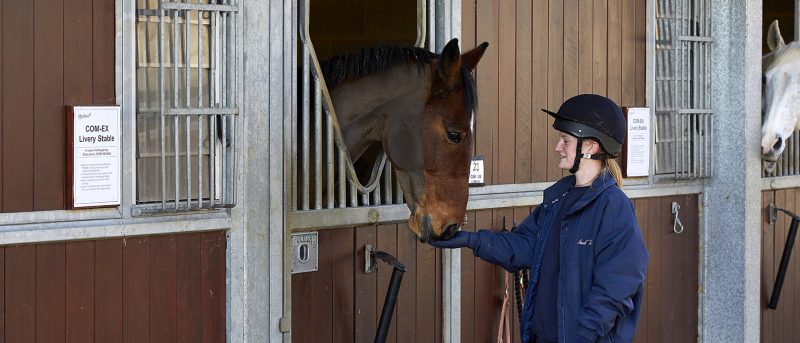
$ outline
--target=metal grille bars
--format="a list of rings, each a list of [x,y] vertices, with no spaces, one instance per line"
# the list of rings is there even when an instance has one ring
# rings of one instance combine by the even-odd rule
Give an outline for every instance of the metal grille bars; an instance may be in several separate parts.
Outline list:
[[[236,47],[238,36],[236,21],[239,6],[235,0],[224,0],[219,4],[176,2],[149,0],[138,9],[137,32],[138,63],[137,68],[137,203],[150,203],[156,206],[137,206],[138,213],[149,212],[182,211],[207,208],[231,207],[235,204],[234,165],[236,122],[235,117],[238,113],[237,68],[239,58]]]
[[[292,133],[296,135],[292,140],[292,182],[293,210],[298,211],[356,207],[365,206],[400,204],[404,202],[402,192],[393,175],[391,163],[385,160],[385,156],[381,153],[373,170],[371,181],[362,186],[355,175],[351,159],[342,139],[335,112],[309,36],[309,0],[300,0],[299,5],[298,22],[300,41],[300,62],[298,86],[301,90],[300,99],[300,108],[296,117],[292,118]],[[425,0],[418,0],[418,44],[423,44],[426,30],[425,24],[426,4]]]
[[[658,0],[657,4],[656,55],[656,174],[673,174],[676,179],[686,179],[705,178],[711,175],[712,159],[710,154],[713,126],[710,92],[710,56],[712,40],[710,36],[710,0]]]

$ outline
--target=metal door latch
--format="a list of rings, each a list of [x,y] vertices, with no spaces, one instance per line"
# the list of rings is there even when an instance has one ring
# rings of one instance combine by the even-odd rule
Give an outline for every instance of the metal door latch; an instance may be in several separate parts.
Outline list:
[[[674,216],[673,225],[673,232],[677,234],[683,233],[684,229],[684,228],[679,218],[679,214],[680,206],[677,202],[672,202],[671,207],[671,211]]]

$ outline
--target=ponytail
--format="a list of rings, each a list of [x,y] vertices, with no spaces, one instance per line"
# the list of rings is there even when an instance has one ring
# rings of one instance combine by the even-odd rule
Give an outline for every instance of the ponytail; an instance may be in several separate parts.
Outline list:
[[[616,160],[612,159],[608,159],[604,160],[603,159],[604,165],[603,171],[607,171],[611,173],[615,180],[618,188],[623,189],[623,182],[621,169]]]

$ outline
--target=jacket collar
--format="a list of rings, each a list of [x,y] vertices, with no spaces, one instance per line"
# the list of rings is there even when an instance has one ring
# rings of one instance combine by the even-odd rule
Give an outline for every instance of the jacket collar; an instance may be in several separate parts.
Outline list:
[[[616,181],[610,172],[602,172],[593,182],[590,187],[568,212],[567,214],[571,214],[583,208],[596,198],[608,188],[616,185]],[[543,197],[543,204],[549,204],[558,198],[562,197],[575,183],[575,175],[570,175],[561,179],[553,185],[544,190]]]

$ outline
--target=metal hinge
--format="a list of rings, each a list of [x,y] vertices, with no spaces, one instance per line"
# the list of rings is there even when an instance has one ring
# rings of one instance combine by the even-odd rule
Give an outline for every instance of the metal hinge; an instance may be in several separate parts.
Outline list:
[[[279,331],[282,333],[288,333],[291,329],[291,322],[289,317],[285,316],[280,318],[279,323]]]

